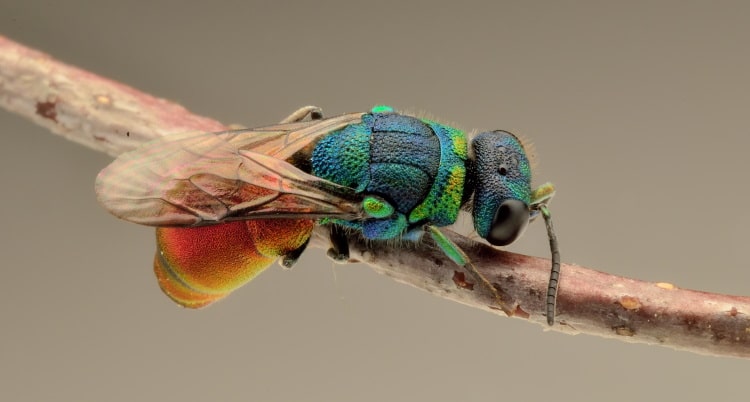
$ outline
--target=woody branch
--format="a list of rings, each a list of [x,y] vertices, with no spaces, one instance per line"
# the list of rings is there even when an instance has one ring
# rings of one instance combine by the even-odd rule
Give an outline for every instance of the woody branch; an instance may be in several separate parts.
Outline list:
[[[195,115],[179,105],[141,92],[125,85],[68,65],[0,36],[0,106],[29,119],[70,140],[113,156],[132,149],[150,140],[173,133],[198,130],[219,132],[227,126],[212,119]],[[559,323],[551,329],[573,334],[583,333],[634,342],[656,344],[704,354],[750,358],[750,298],[717,294],[678,288],[670,284],[645,282],[604,273],[571,264],[563,264],[557,306]],[[437,249],[429,246],[398,248],[368,244],[353,236],[351,253],[352,257],[369,265],[379,273],[447,299],[497,314],[507,315],[494,307],[492,298],[468,281],[468,277]],[[477,267],[497,288],[503,297],[512,307],[512,316],[545,325],[544,301],[550,264],[549,260],[505,252],[452,233],[449,237],[465,251]],[[312,244],[319,247],[329,247],[320,235]]]

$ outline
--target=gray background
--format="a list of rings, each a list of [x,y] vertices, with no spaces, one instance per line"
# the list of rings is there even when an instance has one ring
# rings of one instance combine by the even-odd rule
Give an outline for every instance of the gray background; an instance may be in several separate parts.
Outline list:
[[[427,112],[467,129],[508,129],[534,139],[540,159],[538,181],[554,181],[559,192],[552,206],[565,260],[627,276],[730,294],[747,294],[750,287],[748,263],[747,153],[750,94],[750,2],[422,2],[253,2],[58,2],[4,1],[0,3],[0,33],[76,65],[183,104],[194,111],[230,123],[257,125],[273,123],[298,106],[315,103],[331,114],[365,110],[378,103]],[[519,320],[504,319],[436,298],[377,275],[364,266],[334,267],[319,249],[306,253],[298,267],[287,273],[275,266],[221,304],[200,312],[177,309],[158,290],[150,268],[154,249],[152,230],[116,220],[97,206],[93,191],[94,176],[111,159],[57,137],[16,116],[0,111],[0,183],[2,198],[0,212],[0,401],[233,401],[487,401],[548,400],[552,401],[699,400],[738,400],[747,389],[748,361],[695,355],[664,348],[548,332]],[[511,250],[544,256],[549,252],[542,225],[536,224]]]

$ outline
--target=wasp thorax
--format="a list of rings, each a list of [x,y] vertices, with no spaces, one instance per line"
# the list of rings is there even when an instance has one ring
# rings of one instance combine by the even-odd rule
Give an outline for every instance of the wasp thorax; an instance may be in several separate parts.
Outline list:
[[[478,234],[492,244],[499,246],[510,244],[522,234],[528,224],[530,216],[529,208],[531,188],[531,171],[529,162],[522,144],[513,134],[502,131],[480,133],[472,142],[474,157],[473,173],[474,177],[473,218],[475,228]]]

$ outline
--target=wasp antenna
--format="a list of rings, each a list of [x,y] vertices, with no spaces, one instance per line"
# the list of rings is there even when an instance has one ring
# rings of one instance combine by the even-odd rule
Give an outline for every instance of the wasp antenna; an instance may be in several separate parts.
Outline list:
[[[544,219],[550,244],[552,264],[546,299],[546,308],[547,322],[550,326],[554,325],[556,308],[556,304],[557,290],[559,281],[560,269],[560,255],[558,243],[551,219],[551,215],[546,205],[541,205],[539,209]]]

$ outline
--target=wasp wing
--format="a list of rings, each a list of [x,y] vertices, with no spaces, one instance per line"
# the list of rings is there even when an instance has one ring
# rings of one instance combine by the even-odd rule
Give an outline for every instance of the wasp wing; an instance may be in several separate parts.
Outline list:
[[[360,122],[362,113],[344,115],[324,120],[282,124],[256,129],[236,130],[217,133],[186,133],[168,136],[151,142],[118,158],[97,176],[96,191],[99,202],[111,213],[120,218],[136,223],[154,226],[197,226],[235,220],[263,218],[305,218],[336,217],[348,220],[362,218],[361,197],[352,189],[308,174],[285,161],[316,139],[349,124]]]

